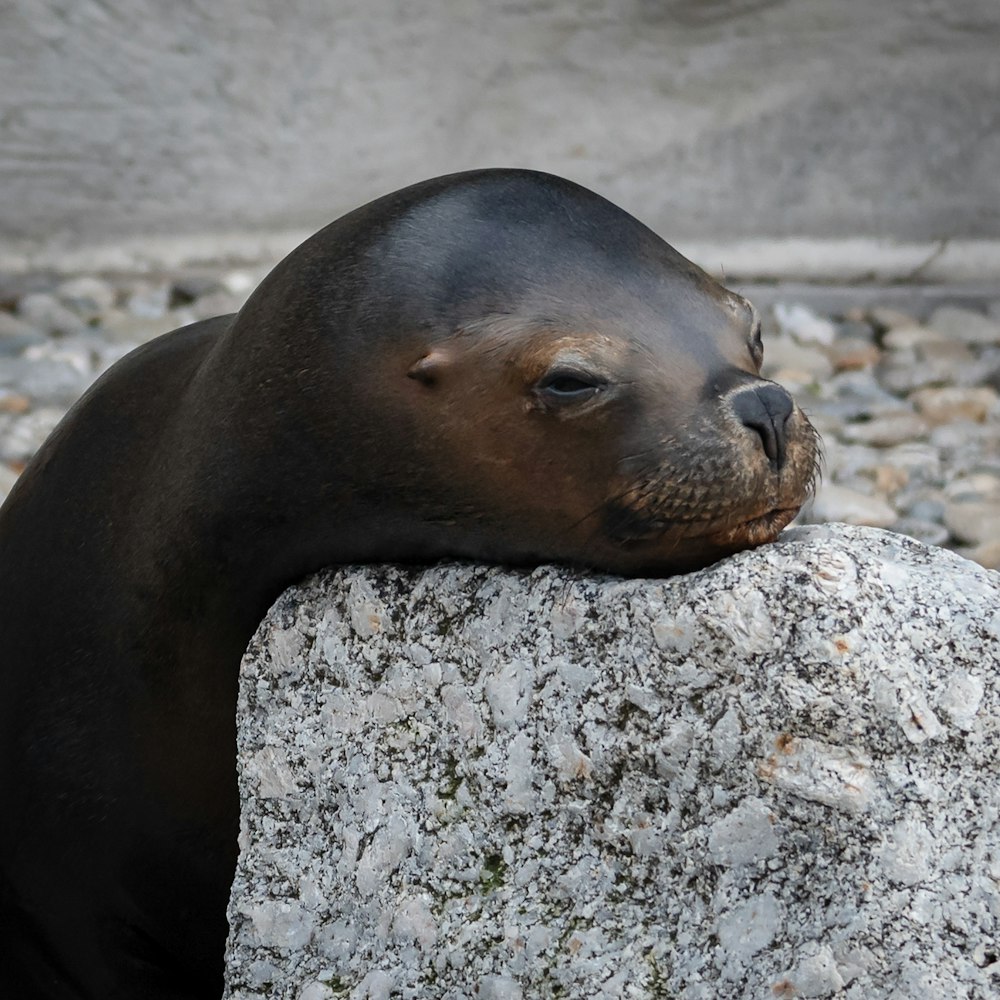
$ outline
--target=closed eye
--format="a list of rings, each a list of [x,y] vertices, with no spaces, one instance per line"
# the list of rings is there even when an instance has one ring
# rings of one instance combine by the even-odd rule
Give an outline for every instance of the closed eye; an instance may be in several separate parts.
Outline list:
[[[602,390],[605,385],[604,381],[590,374],[571,370],[558,369],[549,372],[536,384],[535,391],[546,403],[557,405],[582,402],[591,398]]]

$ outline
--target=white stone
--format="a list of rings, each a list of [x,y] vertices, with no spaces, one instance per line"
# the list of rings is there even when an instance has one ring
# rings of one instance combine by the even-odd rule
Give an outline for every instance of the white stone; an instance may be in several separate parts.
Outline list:
[[[833,343],[837,334],[836,326],[828,319],[820,316],[804,305],[792,303],[788,304],[778,302],[774,307],[775,319],[782,331],[793,336],[799,343],[820,345],[826,347]]]
[[[250,293],[259,280],[250,272],[242,270],[236,270],[227,273],[220,278],[220,283],[224,289],[232,295],[245,296]]]

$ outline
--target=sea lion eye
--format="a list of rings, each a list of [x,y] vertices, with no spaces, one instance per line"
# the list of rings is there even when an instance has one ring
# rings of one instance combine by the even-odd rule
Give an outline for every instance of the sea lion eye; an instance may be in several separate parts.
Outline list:
[[[755,325],[752,332],[749,346],[752,359],[758,369],[762,366],[764,352],[760,322],[758,321]]]
[[[536,392],[548,402],[557,405],[582,402],[591,398],[603,389],[604,383],[589,374],[573,370],[557,369],[546,374],[536,386]]]

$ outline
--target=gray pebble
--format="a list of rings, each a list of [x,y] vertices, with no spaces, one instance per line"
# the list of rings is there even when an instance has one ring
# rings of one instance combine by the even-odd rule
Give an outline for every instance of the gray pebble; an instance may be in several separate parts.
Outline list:
[[[974,546],[964,547],[955,547],[955,551],[967,559],[988,569],[1000,570],[1000,539],[994,539]],[[996,971],[1000,974],[1000,968]]]
[[[92,380],[91,376],[82,374],[78,368],[66,361],[45,359],[33,360],[21,357],[13,359],[5,359],[0,367],[0,385],[15,387],[28,396],[58,403],[65,408],[86,390]]]
[[[988,499],[973,497],[961,497],[946,504],[944,515],[944,524],[955,539],[962,543],[976,545],[1000,538],[1000,498]]]
[[[880,385],[894,395],[905,396],[920,388],[937,383],[949,381],[945,375],[939,377],[925,364],[917,360],[915,348],[907,348],[886,354],[876,368],[876,376]]]
[[[173,280],[170,299],[171,308],[189,304],[218,290],[222,287],[217,277],[208,275],[191,274],[179,276]]]
[[[37,292],[22,297],[18,303],[18,315],[33,326],[46,334],[65,335],[76,333],[84,329],[87,325],[83,319],[64,305],[53,294]]]
[[[29,325],[21,322],[15,317],[9,317],[15,322],[8,327],[9,332],[0,331],[0,357],[12,358],[20,356],[27,348],[46,342],[46,335],[36,331]],[[10,314],[0,313],[0,328],[5,327],[4,317]],[[25,332],[14,332],[15,324]]]
[[[879,416],[865,422],[845,424],[840,435],[845,441],[876,447],[886,447],[925,437],[929,431],[929,424],[915,413],[900,412]]]
[[[900,351],[910,350],[926,344],[946,342],[947,338],[944,334],[926,327],[913,325],[900,327],[890,330],[882,337],[882,344],[887,350]]]
[[[947,530],[943,528],[943,519],[946,503],[943,494],[938,491],[930,491],[923,489],[908,494],[904,492],[897,500],[897,507],[907,520],[918,522],[932,522],[942,527],[947,535]],[[927,544],[942,544],[929,542]]]
[[[165,315],[157,317],[139,316],[122,309],[108,310],[101,318],[100,333],[109,341],[120,343],[142,343],[161,335],[182,324],[172,324],[172,317]]]
[[[235,270],[225,273],[220,279],[221,286],[232,295],[245,300],[260,281],[263,276],[248,270]]]
[[[883,449],[880,455],[881,462],[906,470],[912,474],[921,474],[925,477],[935,478],[941,475],[941,452],[933,443],[922,441],[907,441],[894,446]]]
[[[926,342],[915,348],[919,364],[926,365],[933,372],[935,381],[953,381],[960,377],[965,368],[975,365],[976,355],[968,345],[955,341]]]
[[[219,290],[210,293],[204,297],[193,302],[189,307],[194,319],[206,319],[221,315],[237,312],[242,304],[242,299],[225,290]]]
[[[898,411],[901,407],[898,397],[888,392],[880,385],[872,371],[867,370],[840,372],[823,381],[817,388],[817,396],[822,399],[858,405],[858,415],[869,415]]]
[[[851,319],[839,321],[835,323],[837,339],[845,338],[862,340],[872,344],[875,344],[875,333],[871,324],[861,319]]]
[[[861,369],[868,369],[880,362],[883,352],[868,338],[849,335],[838,335],[837,339],[826,349],[827,356],[836,371],[851,371]]]
[[[114,306],[117,296],[115,289],[108,282],[92,277],[76,277],[60,283],[55,290],[56,296],[71,310],[87,319],[93,319]]]
[[[59,279],[54,273],[42,271],[19,273],[0,271],[0,303],[4,308],[33,292],[51,292],[58,283]]]
[[[967,420],[957,420],[952,423],[935,427],[930,433],[930,442],[939,448],[956,452],[970,448],[983,453],[996,455],[1000,449],[1000,424],[971,422]]]
[[[42,407],[23,415],[13,415],[0,413],[0,460],[6,463],[24,462],[38,449],[62,418],[65,410],[55,407]]]
[[[860,445],[846,443],[834,435],[828,435],[824,440],[824,454],[829,480],[836,476],[837,482],[869,475],[869,471],[882,463],[884,459],[882,450]]]
[[[970,498],[993,498],[1000,499],[1000,475],[984,469],[979,469],[954,476],[945,488],[945,494],[949,499]]]
[[[15,315],[4,310],[0,310],[0,345],[4,340],[13,339],[33,339],[37,341],[44,340],[45,334],[34,324],[24,317]]]
[[[896,512],[885,500],[838,484],[824,482],[819,485],[808,519],[813,523],[833,521],[855,525],[888,528],[898,520]]]
[[[909,536],[927,545],[942,546],[949,540],[949,530],[938,521],[907,517],[898,520],[889,527],[892,531]]]
[[[876,328],[886,331],[917,326],[918,322],[914,316],[903,311],[886,307],[874,307],[868,313],[869,317]]]
[[[949,338],[968,344],[985,345],[1000,345],[1000,321],[985,315],[954,306],[942,306],[933,311],[927,325],[933,329],[942,333]]]
[[[96,371],[98,352],[103,345],[100,339],[93,335],[75,335],[53,340],[49,340],[31,347],[24,352],[24,360],[32,362],[51,361],[64,363],[72,367],[82,377],[88,380],[93,377]]]
[[[154,284],[145,284],[137,286],[128,294],[125,304],[126,310],[133,316],[145,319],[159,320],[166,316],[169,308],[171,297],[171,286],[167,281]]]

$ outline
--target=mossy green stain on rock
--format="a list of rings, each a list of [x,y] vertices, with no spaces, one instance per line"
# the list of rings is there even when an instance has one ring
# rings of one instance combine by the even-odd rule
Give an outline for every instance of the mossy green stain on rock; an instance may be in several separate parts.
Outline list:
[[[501,854],[489,854],[484,859],[480,879],[481,888],[484,893],[488,893],[500,888],[503,884],[508,867]]]

